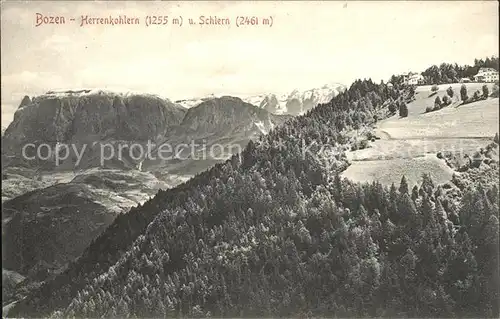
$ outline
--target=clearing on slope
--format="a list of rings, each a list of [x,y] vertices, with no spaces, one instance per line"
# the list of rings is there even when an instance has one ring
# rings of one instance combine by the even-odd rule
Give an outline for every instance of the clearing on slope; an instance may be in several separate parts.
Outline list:
[[[444,182],[450,179],[452,171],[444,162],[436,158],[436,153],[448,151],[465,155],[470,154],[488,144],[498,130],[499,114],[498,98],[490,98],[466,104],[462,104],[460,100],[460,88],[462,84],[441,84],[437,93],[431,92],[431,86],[421,86],[416,89],[415,100],[408,104],[408,117],[402,118],[396,115],[379,122],[373,134],[381,138],[369,144],[369,148],[350,152],[346,155],[352,164],[342,175],[347,178],[359,182],[378,180],[384,184],[389,185],[393,183],[398,184],[403,174],[414,184],[423,173],[428,173],[438,182]],[[434,105],[435,96],[443,97],[450,85],[454,91],[451,104],[439,110],[428,113],[425,112],[426,108]],[[475,91],[482,89],[483,83],[466,83],[469,97],[473,95]],[[487,84],[491,93],[493,84]]]

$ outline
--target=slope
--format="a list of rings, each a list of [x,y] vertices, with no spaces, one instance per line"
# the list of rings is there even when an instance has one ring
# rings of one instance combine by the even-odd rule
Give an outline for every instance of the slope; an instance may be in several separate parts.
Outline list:
[[[188,111],[182,110],[168,101],[152,95],[126,94],[97,91],[65,91],[56,93],[50,92],[40,97],[23,99],[15,120],[8,129],[2,154],[11,159],[2,169],[2,199],[4,206],[2,217],[2,246],[6,252],[4,259],[6,267],[27,276],[29,280],[41,281],[64,269],[69,262],[81,255],[83,249],[113,221],[116,216],[154,196],[159,189],[168,189],[240,151],[251,139],[255,139],[285,121],[288,117],[275,115],[232,97],[224,97],[206,102]],[[62,141],[71,147],[86,146],[77,168],[70,157],[55,167],[53,158],[43,161],[24,161],[20,154],[23,143],[54,144]],[[206,153],[206,158],[199,158],[188,149],[184,149],[187,154],[175,154],[186,158],[163,161],[152,160],[156,152],[139,159],[126,156],[131,147],[140,145],[146,150],[150,139],[159,144],[166,144],[177,152],[178,146],[188,146],[191,141],[204,142],[209,149],[213,148],[218,152],[205,152],[198,148],[195,152]],[[131,145],[118,155],[104,162],[101,145],[114,146]],[[50,126],[50,132],[43,130]]]
[[[451,179],[453,170],[436,157],[437,153],[453,152],[462,157],[466,154],[471,154],[487,145],[498,130],[499,115],[498,98],[492,98],[462,105],[459,100],[461,84],[440,85],[440,89],[435,95],[431,91],[431,86],[421,86],[416,89],[415,100],[408,104],[409,116],[404,118],[395,115],[378,123],[373,134],[381,138],[369,144],[369,148],[347,153],[352,164],[342,175],[354,181],[380,181],[387,185],[398,182],[403,174],[407,177],[411,186],[417,184],[423,173],[429,172],[438,183],[443,183]],[[425,113],[426,108],[433,107],[436,96],[444,97],[449,86],[455,91],[451,105],[429,113]],[[479,83],[467,83],[469,93],[480,90],[483,84]],[[491,93],[492,84],[488,84]]]
[[[171,119],[166,129],[153,140],[158,144],[170,146],[181,157],[168,160],[153,160],[158,157],[157,149],[143,158],[115,157],[102,163],[101,145],[142,145],[145,150],[148,143],[142,141],[142,137],[134,133],[128,140],[118,140],[126,136],[99,135],[103,131],[117,130],[120,115],[114,114],[119,119],[108,116],[108,122],[102,124],[97,116],[91,120],[100,129],[79,145],[88,145],[77,170],[71,165],[51,166],[46,163],[18,163],[11,161],[3,170],[2,191],[5,209],[2,215],[2,234],[5,264],[8,269],[17,271],[34,281],[42,281],[63,270],[73,260],[120,214],[138,204],[142,204],[162,189],[168,189],[180,183],[239,152],[249,141],[269,132],[273,127],[286,121],[289,117],[274,115],[231,96],[209,101],[189,110],[177,125],[177,119]],[[130,108],[139,108],[144,104],[142,119],[132,119],[146,129],[150,129],[161,118],[149,123],[150,117],[162,117],[167,115],[157,111],[172,105],[155,97],[122,95],[108,92],[101,94],[64,92],[56,94],[52,93],[36,100],[36,104],[30,104],[31,100],[25,98],[21,108],[40,108],[46,99],[52,101],[46,108],[69,104],[79,107],[98,108],[116,107],[106,103],[124,100]],[[16,140],[13,135],[17,132],[31,132],[31,127],[25,128],[32,118],[24,119],[24,111],[17,114],[17,120],[10,129],[8,139],[12,150],[20,151],[21,145],[13,142],[37,142],[27,137]],[[189,150],[190,141],[206,143],[200,146],[208,149]],[[74,145],[83,138],[79,132],[66,141]],[[54,123],[45,121],[34,126],[49,126]],[[185,153],[178,153],[179,146],[185,147]],[[149,138],[154,137],[159,131],[152,130]],[[201,158],[192,150],[207,155]],[[50,138],[38,142],[49,142]],[[125,153],[130,149],[122,148]]]

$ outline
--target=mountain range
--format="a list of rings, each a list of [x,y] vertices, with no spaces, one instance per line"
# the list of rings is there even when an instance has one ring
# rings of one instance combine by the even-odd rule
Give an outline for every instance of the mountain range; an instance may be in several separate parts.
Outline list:
[[[154,196],[159,190],[173,187],[199,173],[241,151],[250,140],[254,140],[290,119],[289,115],[275,115],[235,97],[224,96],[207,100],[189,109],[155,95],[122,93],[99,90],[71,90],[67,91],[50,91],[43,95],[31,98],[27,96],[23,99],[11,123],[2,137],[2,243],[5,267],[25,275],[33,280],[44,280],[63,269],[67,263],[80,255],[85,247],[111,223],[116,216]],[[146,148],[149,142],[155,145],[148,156],[136,157],[131,150],[135,146]],[[122,145],[122,155],[103,160],[103,150],[112,146],[114,150]],[[175,151],[164,159],[159,157],[160,145],[166,145]],[[48,145],[53,153],[36,156],[35,146]],[[62,151],[55,155],[56,146],[68,145],[69,157]],[[23,157],[23,146],[33,143],[33,148],[26,152],[30,158]],[[196,142],[195,149],[188,147],[192,142]],[[58,154],[62,159],[57,163]]]
[[[282,94],[278,93],[268,93],[246,96],[241,96],[242,100],[246,102],[264,109],[271,113],[278,114],[284,114],[295,115],[302,114],[319,104],[328,103],[332,98],[345,91],[346,89],[345,85],[337,83],[330,83],[318,88],[303,90],[296,89],[291,92]],[[180,100],[174,102],[188,108],[190,108],[203,102],[218,97],[215,95],[211,95],[206,97]]]
[[[27,96],[23,99],[11,123],[2,137],[2,203],[4,210],[2,218],[2,240],[5,268],[26,277],[24,284],[49,281],[63,273],[67,267],[123,213],[135,206],[144,204],[158,192],[175,186],[242,151],[250,141],[255,141],[292,118],[286,110],[290,109],[292,114],[303,113],[315,103],[326,103],[341,90],[340,85],[302,92],[296,91],[279,99],[272,94],[242,99],[237,97],[225,96],[205,98],[195,105],[184,105],[155,95],[119,93],[102,90],[80,90],[50,91],[43,95],[31,98]],[[150,140],[156,145],[169,145],[174,147],[195,141],[206,148],[216,145],[223,146],[205,157],[197,158],[205,149],[184,150],[177,154],[181,158],[159,159],[127,157],[115,158],[100,162],[101,145],[135,144],[145,146]],[[30,143],[36,146],[45,144],[53,148],[63,144],[86,150],[81,157],[75,152],[55,166],[55,154],[45,159],[27,160],[22,156],[23,146]],[[152,149],[152,157],[158,157],[159,147]],[[261,99],[258,107],[250,103]]]

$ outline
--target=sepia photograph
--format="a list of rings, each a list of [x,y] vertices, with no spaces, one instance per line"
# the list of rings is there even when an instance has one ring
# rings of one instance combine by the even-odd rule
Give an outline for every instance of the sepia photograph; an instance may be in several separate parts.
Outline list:
[[[2,318],[500,318],[499,167],[499,1],[38,1],[0,0],[1,20]]]

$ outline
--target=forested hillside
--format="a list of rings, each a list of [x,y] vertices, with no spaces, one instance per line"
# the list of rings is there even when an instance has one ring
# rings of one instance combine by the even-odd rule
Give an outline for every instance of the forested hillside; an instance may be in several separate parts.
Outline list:
[[[320,105],[303,116],[293,118],[256,142],[250,142],[242,153],[172,190],[160,191],[154,199],[120,217],[62,274],[16,305],[10,315],[16,316],[137,317],[205,316],[224,317],[249,316],[333,316],[450,317],[461,316],[498,317],[499,278],[498,273],[498,167],[495,163],[481,168],[479,174],[491,177],[481,181],[469,178],[467,183],[450,183],[444,186],[435,185],[431,178],[425,175],[420,186],[410,189],[404,177],[399,185],[386,188],[379,184],[354,184],[339,177],[339,173],[349,165],[344,154],[345,149],[358,142],[349,132],[362,128],[387,115],[389,106],[405,104],[411,98],[412,90],[399,90],[365,80],[355,82],[350,88],[327,104]]]
[[[463,199],[458,209],[443,189],[435,187],[430,178],[425,176],[420,188],[409,191],[404,178],[398,188],[385,189],[379,184],[353,185],[345,181],[317,187],[309,197],[301,191],[307,187],[291,174],[265,181],[258,172],[243,176],[229,169],[225,178],[195,189],[189,201],[160,214],[120,261],[78,293],[63,314],[67,316],[126,316],[130,314],[140,317],[177,316],[197,317],[202,316],[335,316],[444,317],[467,316],[496,317],[498,313],[498,190],[496,186],[465,190]],[[282,186],[273,188],[271,183],[281,181]],[[288,186],[290,193],[283,193]]]

